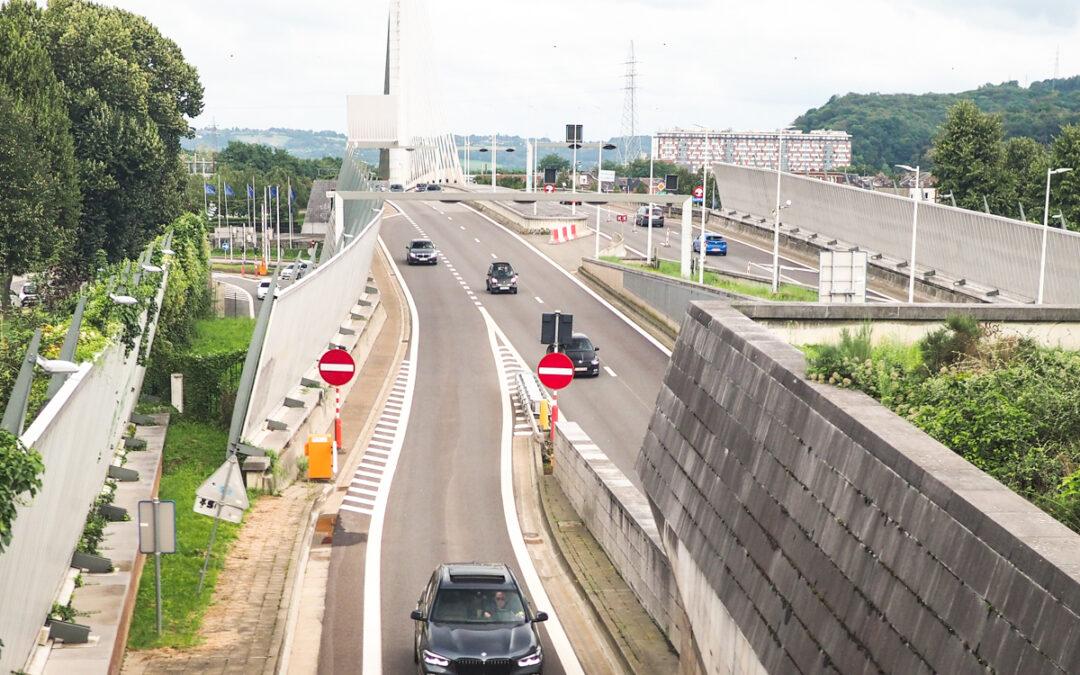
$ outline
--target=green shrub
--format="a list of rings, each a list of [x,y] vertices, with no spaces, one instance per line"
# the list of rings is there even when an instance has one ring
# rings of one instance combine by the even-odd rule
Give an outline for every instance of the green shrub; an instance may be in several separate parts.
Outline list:
[[[12,537],[12,527],[17,514],[17,506],[28,504],[42,486],[42,475],[44,468],[41,456],[37,451],[25,447],[17,437],[6,431],[0,430],[0,555],[4,552]]]
[[[946,320],[946,325],[932,332],[923,338],[920,344],[927,369],[933,373],[966,357],[975,357],[979,341],[983,336],[984,332],[975,319],[966,315],[949,315]]]

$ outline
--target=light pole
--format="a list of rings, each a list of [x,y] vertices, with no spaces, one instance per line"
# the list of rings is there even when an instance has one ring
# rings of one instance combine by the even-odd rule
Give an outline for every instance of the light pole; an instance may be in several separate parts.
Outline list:
[[[778,293],[780,277],[779,260],[779,245],[781,200],[781,186],[783,151],[784,129],[780,129],[778,137],[778,153],[777,168],[776,201],[774,215],[774,224],[772,293]]]
[[[1036,304],[1042,304],[1044,296],[1045,276],[1045,269],[1047,245],[1047,235],[1049,227],[1049,206],[1051,179],[1052,175],[1066,173],[1072,171],[1072,168],[1060,168],[1056,169],[1048,169],[1047,174],[1044,211],[1043,232],[1041,246],[1040,267],[1039,280]]]
[[[915,185],[916,189],[913,198],[913,219],[911,245],[909,278],[908,301],[909,304],[914,303],[914,294],[916,271],[916,253],[917,235],[918,207],[921,200],[920,166],[912,167],[908,165],[896,164],[897,168],[903,169],[907,171],[915,173]]]
[[[496,144],[497,137],[493,135],[490,151],[492,159],[491,166],[491,188],[493,192],[497,189],[496,184],[497,156],[498,148]],[[483,154],[489,152],[489,148],[481,148],[477,151]],[[510,153],[514,152],[514,148],[508,147],[504,149],[504,151]]]
[[[652,257],[652,243],[653,215],[654,203],[648,204],[647,241],[647,262],[651,265]],[[650,170],[649,191],[650,195],[654,194],[654,163],[657,142],[655,136],[652,136],[650,146]],[[626,185],[629,191],[629,177]]]
[[[600,173],[602,169],[602,151],[616,149],[615,145],[609,143],[600,145],[598,147],[597,182],[597,193],[601,193],[602,189],[602,182],[600,179]],[[600,213],[601,209],[599,205],[596,206],[596,229],[594,251],[594,258],[599,259],[600,222]]]
[[[701,234],[700,257],[698,275],[700,284],[704,284],[704,276],[706,261],[707,249],[706,222],[707,208],[706,210],[707,188],[708,150],[708,131],[704,130],[703,173],[701,215]]]

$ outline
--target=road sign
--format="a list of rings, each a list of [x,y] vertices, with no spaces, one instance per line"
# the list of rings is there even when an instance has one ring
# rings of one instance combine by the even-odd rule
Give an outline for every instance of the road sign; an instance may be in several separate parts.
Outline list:
[[[599,170],[599,178],[600,182],[615,182],[615,170]]]
[[[555,190],[555,186],[552,184],[545,184],[544,187],[544,192],[547,193],[553,193]]]
[[[673,192],[677,192],[679,188],[678,174],[666,174],[663,182],[664,182],[667,188]]]
[[[693,190],[693,197],[698,200],[702,199],[704,194],[704,190],[702,186],[696,186]]]
[[[537,370],[538,376],[542,384],[552,389],[559,390],[570,384],[574,376],[574,369],[572,360],[564,354],[559,352],[554,352],[544,356],[539,362]]]
[[[249,507],[249,502],[236,456],[231,456],[197,489],[193,512],[212,517],[218,517],[232,523],[241,523],[243,512]]]
[[[617,214],[616,217],[617,222],[627,222],[628,219],[626,214]]]
[[[542,313],[541,334],[540,343],[548,345],[565,341],[559,338],[568,338],[572,336],[573,328],[573,315],[560,312]]]
[[[173,500],[156,501],[152,500],[140,500],[137,505],[139,553],[156,553],[171,554],[176,552],[175,508],[176,504]]]
[[[656,184],[656,191],[659,192],[663,192],[666,188],[666,183],[662,181]]]
[[[353,378],[356,368],[354,360],[348,352],[342,349],[331,349],[324,353],[319,362],[319,372],[324,381],[333,386],[341,386],[347,383]]]

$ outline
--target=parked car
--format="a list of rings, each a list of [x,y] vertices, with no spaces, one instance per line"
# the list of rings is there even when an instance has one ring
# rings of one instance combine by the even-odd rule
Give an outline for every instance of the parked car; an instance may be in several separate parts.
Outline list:
[[[715,254],[723,256],[727,256],[728,245],[726,241],[721,235],[715,234],[706,234],[706,255],[711,255]],[[693,252],[700,253],[701,248],[700,239],[700,235],[693,241]]]
[[[392,192],[404,192],[404,186],[398,183],[390,184],[389,191]]]
[[[508,292],[516,295],[518,291],[517,282],[517,274],[509,262],[497,262],[490,263],[487,273],[486,280],[486,289],[489,293]]]
[[[441,565],[435,569],[410,615],[414,622],[414,659],[423,674],[500,673],[519,675],[534,675],[542,672],[543,657],[537,624],[547,620],[547,613],[533,611],[508,565],[496,563],[454,563]]]
[[[430,264],[435,265],[438,261],[438,252],[433,242],[428,239],[415,239],[405,246],[407,251],[406,261],[408,265],[419,264]]]
[[[635,225],[645,227],[649,225],[648,205],[639,207],[635,216]],[[662,207],[653,207],[652,222],[652,227],[664,227],[664,212]]]
[[[27,307],[39,304],[40,300],[37,284],[33,282],[26,282],[20,289],[18,295],[18,303],[20,307]]]
[[[567,355],[573,362],[576,378],[579,374],[595,377],[600,374],[600,362],[596,353],[600,348],[593,344],[586,334],[574,332],[569,340],[561,341],[559,351]],[[548,345],[546,353],[552,353],[555,345]]]

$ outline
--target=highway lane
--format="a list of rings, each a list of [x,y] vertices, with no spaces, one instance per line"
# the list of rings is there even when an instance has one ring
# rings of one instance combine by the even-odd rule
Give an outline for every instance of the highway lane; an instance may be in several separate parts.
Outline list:
[[[400,263],[407,240],[420,236],[406,218],[395,218],[383,224],[382,235],[417,303],[420,343],[412,410],[386,511],[381,560],[382,671],[389,673],[412,672],[413,621],[408,617],[423,586],[438,563],[459,561],[494,561],[510,563],[520,581],[524,579],[507,532],[500,488],[500,437],[502,430],[502,404],[495,363],[483,319],[475,303],[442,263],[435,267],[409,267]],[[564,673],[544,625],[545,672]],[[422,228],[428,225],[426,207],[410,208]]]
[[[546,348],[539,341],[540,313],[560,310],[574,315],[574,331],[586,333],[600,348],[599,356],[605,371],[597,378],[580,378],[559,394],[560,411],[580,425],[634,483],[640,485],[634,466],[668,362],[668,355],[553,265],[542,258],[523,241],[463,205],[433,203],[406,206],[436,244],[449,257],[529,367],[533,369]],[[519,273],[519,294],[490,296],[484,291],[487,266],[495,259],[510,261]]]

